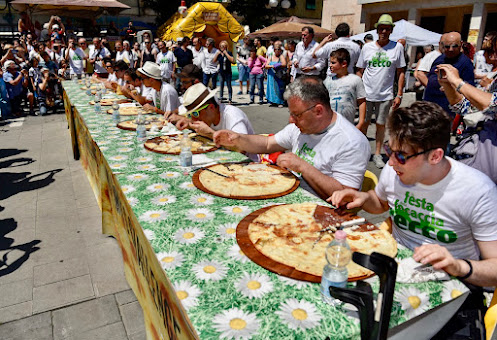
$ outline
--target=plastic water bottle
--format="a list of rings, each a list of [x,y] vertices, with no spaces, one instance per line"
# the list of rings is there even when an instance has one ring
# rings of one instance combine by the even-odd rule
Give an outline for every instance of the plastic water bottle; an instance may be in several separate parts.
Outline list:
[[[187,167],[192,166],[192,158],[191,143],[188,134],[189,133],[185,130],[183,133],[182,138],[180,144],[181,151],[180,154],[180,165],[183,167]]]
[[[101,112],[101,95],[100,95],[97,93],[94,97],[94,106],[96,114],[100,114]]]
[[[140,112],[137,117],[136,122],[137,126],[136,129],[137,139],[140,141],[144,141],[146,138],[147,137],[146,132],[146,127],[145,120],[143,117],[142,113]]]
[[[113,120],[117,125],[120,121],[120,119],[119,104],[117,102],[114,102],[112,106],[112,114]]]
[[[323,301],[330,304],[335,305],[341,302],[330,295],[329,288],[330,286],[335,287],[345,287],[348,279],[348,271],[346,267],[351,259],[352,254],[346,239],[347,234],[342,230],[337,230],[335,233],[335,238],[327,247],[325,253],[327,264],[324,266],[321,283],[321,293]]]

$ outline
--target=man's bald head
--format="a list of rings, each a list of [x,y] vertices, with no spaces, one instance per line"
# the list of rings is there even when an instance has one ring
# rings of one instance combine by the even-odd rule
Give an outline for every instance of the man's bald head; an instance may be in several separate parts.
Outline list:
[[[461,52],[461,43],[462,45],[461,37],[460,33],[456,32],[451,32],[443,35],[441,40],[444,47],[444,54],[449,58],[455,58],[459,56]]]

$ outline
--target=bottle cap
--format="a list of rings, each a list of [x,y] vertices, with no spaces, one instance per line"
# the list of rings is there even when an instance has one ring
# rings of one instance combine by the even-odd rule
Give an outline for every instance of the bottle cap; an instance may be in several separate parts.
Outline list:
[[[342,240],[346,239],[347,235],[345,231],[341,230],[337,230],[335,233],[335,239]]]

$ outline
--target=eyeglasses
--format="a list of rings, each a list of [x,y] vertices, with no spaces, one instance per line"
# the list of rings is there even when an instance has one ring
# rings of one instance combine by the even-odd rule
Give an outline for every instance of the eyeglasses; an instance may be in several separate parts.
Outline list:
[[[108,68],[112,68],[112,65],[107,65],[104,67]]]
[[[207,104],[190,113],[190,117],[198,118],[200,114],[200,112],[209,106],[209,104]]]
[[[438,149],[436,148],[431,148],[408,156],[405,156],[403,152],[399,151],[393,151],[390,147],[388,143],[389,142],[385,142],[383,146],[386,154],[389,158],[393,155],[398,162],[403,165],[407,162],[408,159],[424,154],[433,150]]]
[[[306,112],[312,109],[318,105],[319,104],[314,104],[314,105],[306,109],[298,114],[295,114],[290,112],[290,116],[294,118],[294,119],[298,119]]]
[[[454,44],[450,45],[443,45],[444,49],[448,49],[447,50],[451,48],[456,49],[460,47],[460,45],[458,44]]]

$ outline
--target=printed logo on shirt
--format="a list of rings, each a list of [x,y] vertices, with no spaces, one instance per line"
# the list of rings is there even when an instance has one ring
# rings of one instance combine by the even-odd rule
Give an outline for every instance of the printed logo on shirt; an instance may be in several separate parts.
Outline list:
[[[444,229],[444,220],[436,217],[434,213],[434,204],[427,201],[426,198],[417,198],[411,193],[408,190],[403,201],[396,199],[394,208],[390,208],[390,214],[395,224],[401,229],[444,243],[448,244],[456,241],[458,237],[454,231]]]
[[[385,52],[379,51],[373,57],[368,63],[369,68],[370,67],[390,67],[392,64]]]
[[[314,166],[314,162],[313,160],[316,154],[316,153],[313,149],[308,146],[307,147],[307,143],[304,143],[302,147],[298,150],[296,151],[296,155],[308,163]]]
[[[160,58],[160,63],[168,63],[171,61],[167,58],[162,58],[161,60]]]
[[[72,60],[82,60],[82,59],[79,55],[75,54],[74,54],[72,58]]]

